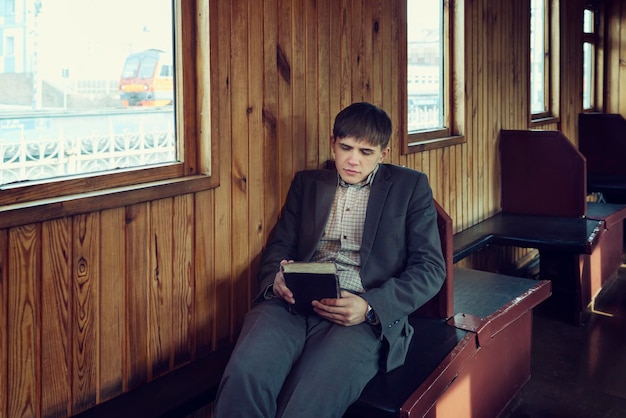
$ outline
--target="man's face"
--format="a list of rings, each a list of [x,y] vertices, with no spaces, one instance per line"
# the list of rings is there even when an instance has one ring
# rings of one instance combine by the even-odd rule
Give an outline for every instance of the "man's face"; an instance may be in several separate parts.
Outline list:
[[[375,169],[378,163],[382,162],[387,155],[389,151],[388,147],[383,150],[380,146],[375,146],[364,140],[359,142],[354,137],[350,137],[335,139],[333,136],[331,143],[335,156],[335,162],[336,168],[339,174],[344,181],[349,184],[356,184],[366,179],[369,174]]]

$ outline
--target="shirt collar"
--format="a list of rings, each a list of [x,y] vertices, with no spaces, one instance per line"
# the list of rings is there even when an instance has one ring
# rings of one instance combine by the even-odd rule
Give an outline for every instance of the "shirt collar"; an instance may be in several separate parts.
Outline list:
[[[372,185],[374,178],[378,170],[379,166],[379,164],[377,164],[375,168],[367,177],[367,178],[360,182],[355,184],[350,184],[344,181],[338,173],[338,184],[342,187],[352,187],[361,188]]]

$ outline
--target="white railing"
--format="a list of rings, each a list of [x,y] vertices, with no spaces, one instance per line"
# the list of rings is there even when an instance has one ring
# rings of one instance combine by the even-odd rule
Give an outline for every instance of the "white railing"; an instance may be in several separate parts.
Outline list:
[[[440,111],[439,106],[418,106],[413,108],[409,107],[408,114],[408,132],[414,132],[420,130],[437,128],[437,127],[441,126],[440,117]]]
[[[123,168],[136,167],[176,161],[176,148],[175,135],[173,127],[163,130],[145,130],[141,124],[137,132],[114,133],[112,128],[106,134],[94,133],[87,135],[75,136],[65,135],[61,129],[57,138],[26,139],[22,129],[18,142],[0,141],[0,185],[31,180],[51,179],[63,176],[100,172]]]

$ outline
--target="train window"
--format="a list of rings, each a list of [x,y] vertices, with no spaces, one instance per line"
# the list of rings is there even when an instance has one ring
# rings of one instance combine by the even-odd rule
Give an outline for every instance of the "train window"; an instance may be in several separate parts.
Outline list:
[[[186,87],[182,78],[197,79],[196,50],[176,47],[185,44],[195,43],[194,34],[207,32],[207,27],[199,28],[193,26],[209,24],[195,19],[196,7],[208,7],[204,1],[166,0],[107,0],[68,0],[46,1],[17,1],[15,17],[4,19],[7,12],[0,10],[0,45],[13,41],[12,53],[0,48],[0,83],[3,87],[0,97],[0,207],[62,196],[73,196],[96,191],[103,195],[113,189],[138,187],[144,192],[153,185],[199,177],[210,177],[209,144],[203,144],[196,134],[199,127],[194,118],[203,103],[196,100],[196,91]]]
[[[602,80],[596,76],[599,74],[598,67],[601,63],[596,58],[601,45],[598,45],[598,28],[600,20],[600,12],[596,7],[598,5],[590,5],[584,10],[583,17],[583,109],[589,111],[597,109],[600,101],[597,93],[599,92],[598,85]]]
[[[406,41],[406,111],[401,114],[406,118],[407,134],[404,149],[405,153],[416,152],[457,143],[464,139],[458,135],[459,126],[455,118],[455,109],[462,104],[452,101],[453,72],[451,66],[452,51],[454,47],[451,43],[451,34],[453,30],[462,30],[461,20],[455,21],[456,13],[452,13],[456,2],[440,0],[406,0],[406,25],[402,25],[406,32],[402,34]],[[454,65],[463,65],[456,61]]]
[[[558,113],[558,69],[558,54],[552,54],[552,50],[559,50],[551,47],[558,45],[558,2],[550,0],[531,0],[530,43],[530,106],[531,118],[533,122],[548,122],[557,117]],[[551,11],[555,8],[554,13]]]

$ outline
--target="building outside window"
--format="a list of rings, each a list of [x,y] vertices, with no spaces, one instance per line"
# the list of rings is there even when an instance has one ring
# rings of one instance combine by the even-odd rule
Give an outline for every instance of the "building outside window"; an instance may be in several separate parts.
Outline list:
[[[595,22],[596,14],[592,9],[585,9],[583,15],[583,108],[586,110],[591,110],[595,107],[594,98],[595,89],[594,88],[594,83],[596,71],[596,62],[595,58],[596,54],[596,26]]]
[[[559,84],[560,76],[559,72],[560,64],[559,52],[560,35],[559,12],[559,0],[531,0],[530,21],[530,102],[531,126],[537,126],[558,121],[559,115]]]
[[[408,130],[409,134],[424,131],[441,129],[445,127],[444,118],[445,107],[444,88],[444,67],[445,63],[444,46],[444,33],[443,4],[442,0],[407,0],[407,62]]]
[[[406,75],[406,111],[401,116],[406,124],[406,135],[403,139],[403,153],[420,152],[431,149],[449,146],[465,142],[463,134],[463,121],[464,91],[460,86],[464,85],[463,43],[453,44],[452,39],[462,39],[464,28],[464,7],[462,1],[448,0],[406,0],[400,4],[403,8],[401,13],[406,19],[405,31],[401,32],[401,40],[406,42],[406,55],[402,57],[406,72],[401,72],[402,79]]]
[[[546,114],[549,110],[548,104],[549,84],[549,41],[548,32],[546,28],[548,22],[547,13],[546,0],[531,0],[531,38],[530,42],[531,54],[530,60],[531,64],[530,74],[531,84],[531,112],[533,115],[540,114]]]

